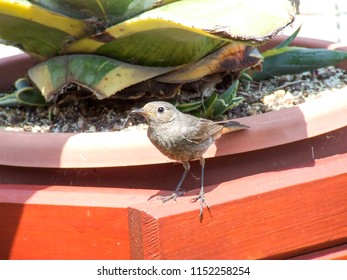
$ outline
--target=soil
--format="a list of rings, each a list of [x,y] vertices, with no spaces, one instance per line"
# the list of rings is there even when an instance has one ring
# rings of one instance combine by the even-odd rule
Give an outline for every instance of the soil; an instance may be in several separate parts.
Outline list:
[[[104,100],[96,100],[92,98],[81,98],[75,95],[72,95],[63,99],[54,105],[49,107],[27,107],[23,106],[15,107],[4,107],[0,108],[0,128],[11,131],[46,132],[96,132],[117,131],[123,129],[129,113],[134,108],[142,107],[149,100],[139,100],[141,101],[112,99]],[[312,72],[306,72],[301,74],[280,76],[259,82],[251,81],[242,81],[237,94],[244,97],[244,101],[236,107],[229,111],[227,115],[228,118],[236,118],[259,114],[296,105],[325,94],[334,94],[335,91],[343,87],[347,86],[347,75],[346,71],[330,66],[332,67],[322,68]],[[145,127],[145,125],[141,125],[142,119],[131,119],[130,126]],[[180,100],[185,99],[187,94],[182,93],[177,99]],[[201,94],[196,97],[201,99]],[[221,93],[224,90],[218,89]]]

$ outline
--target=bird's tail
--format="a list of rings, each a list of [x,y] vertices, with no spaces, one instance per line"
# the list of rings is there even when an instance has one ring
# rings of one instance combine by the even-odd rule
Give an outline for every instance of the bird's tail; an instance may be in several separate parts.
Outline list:
[[[222,133],[222,134],[231,132],[245,129],[249,128],[248,126],[238,123],[240,122],[232,121],[222,121],[217,123],[223,126]]]

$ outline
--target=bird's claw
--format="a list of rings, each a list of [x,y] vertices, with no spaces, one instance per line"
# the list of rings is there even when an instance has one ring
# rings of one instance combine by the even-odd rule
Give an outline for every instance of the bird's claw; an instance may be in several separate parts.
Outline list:
[[[182,196],[184,193],[184,191],[176,191],[171,194],[172,195],[166,196],[160,196],[156,199],[159,199],[164,203],[172,199],[176,201],[177,199],[177,197]]]
[[[203,205],[205,204],[209,212],[210,212],[210,208],[209,205],[208,205],[203,193],[201,193],[193,198],[189,201],[193,203],[199,200],[200,200],[200,213],[199,211],[200,222],[203,218]]]

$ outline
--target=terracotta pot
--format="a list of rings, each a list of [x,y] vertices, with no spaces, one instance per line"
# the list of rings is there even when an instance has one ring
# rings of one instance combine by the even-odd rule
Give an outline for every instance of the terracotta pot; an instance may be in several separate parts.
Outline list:
[[[337,251],[337,256],[347,256],[341,244],[347,242],[347,144],[347,119],[345,114],[347,106],[347,91],[343,89],[332,98],[327,96],[290,108],[237,120],[248,125],[250,129],[223,136],[206,154],[206,197],[211,207],[211,213],[206,212],[202,224],[198,218],[198,204],[189,202],[192,196],[198,193],[199,182],[190,175],[184,185],[188,192],[176,202],[163,204],[153,197],[173,190],[182,171],[182,166],[172,164],[151,145],[144,131],[133,132],[48,134],[0,131],[0,214],[4,226],[0,227],[1,244],[5,244],[0,250],[0,258],[58,258],[117,259],[140,258],[158,259],[287,258],[327,248]],[[26,56],[17,56],[0,65],[0,76],[20,68],[19,77],[32,62]],[[295,41],[296,45],[327,47],[332,46],[330,42],[300,38]],[[17,76],[11,75],[0,87],[8,87]],[[199,177],[199,165],[193,162],[192,173]],[[269,44],[275,44],[282,38],[278,38]]]

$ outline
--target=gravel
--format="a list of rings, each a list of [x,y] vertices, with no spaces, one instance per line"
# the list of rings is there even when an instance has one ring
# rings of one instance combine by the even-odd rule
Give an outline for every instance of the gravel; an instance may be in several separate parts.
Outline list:
[[[50,107],[0,107],[0,128],[11,131],[44,132],[97,132],[118,131],[122,129],[129,113],[134,108],[138,108],[144,105],[148,101],[121,100],[117,99],[99,100],[84,98],[67,98],[69,99],[58,103]],[[286,75],[259,82],[242,81],[240,84],[238,95],[243,96],[244,100],[241,104],[228,112],[228,117],[233,118],[254,115],[297,105],[326,94],[332,94],[339,89],[347,86],[347,73],[343,70],[333,67],[328,67],[319,69],[315,71],[294,75]],[[131,119],[130,126],[134,126],[142,122],[142,119]],[[142,129],[144,124],[137,126]]]
[[[347,86],[347,71],[330,66],[326,68],[321,68],[311,72],[305,72],[301,74],[287,75],[273,78],[259,82],[242,82],[238,94],[244,97],[244,101],[240,105],[229,112],[229,118],[250,116],[290,107],[303,103],[327,94],[333,94],[340,89]]]

